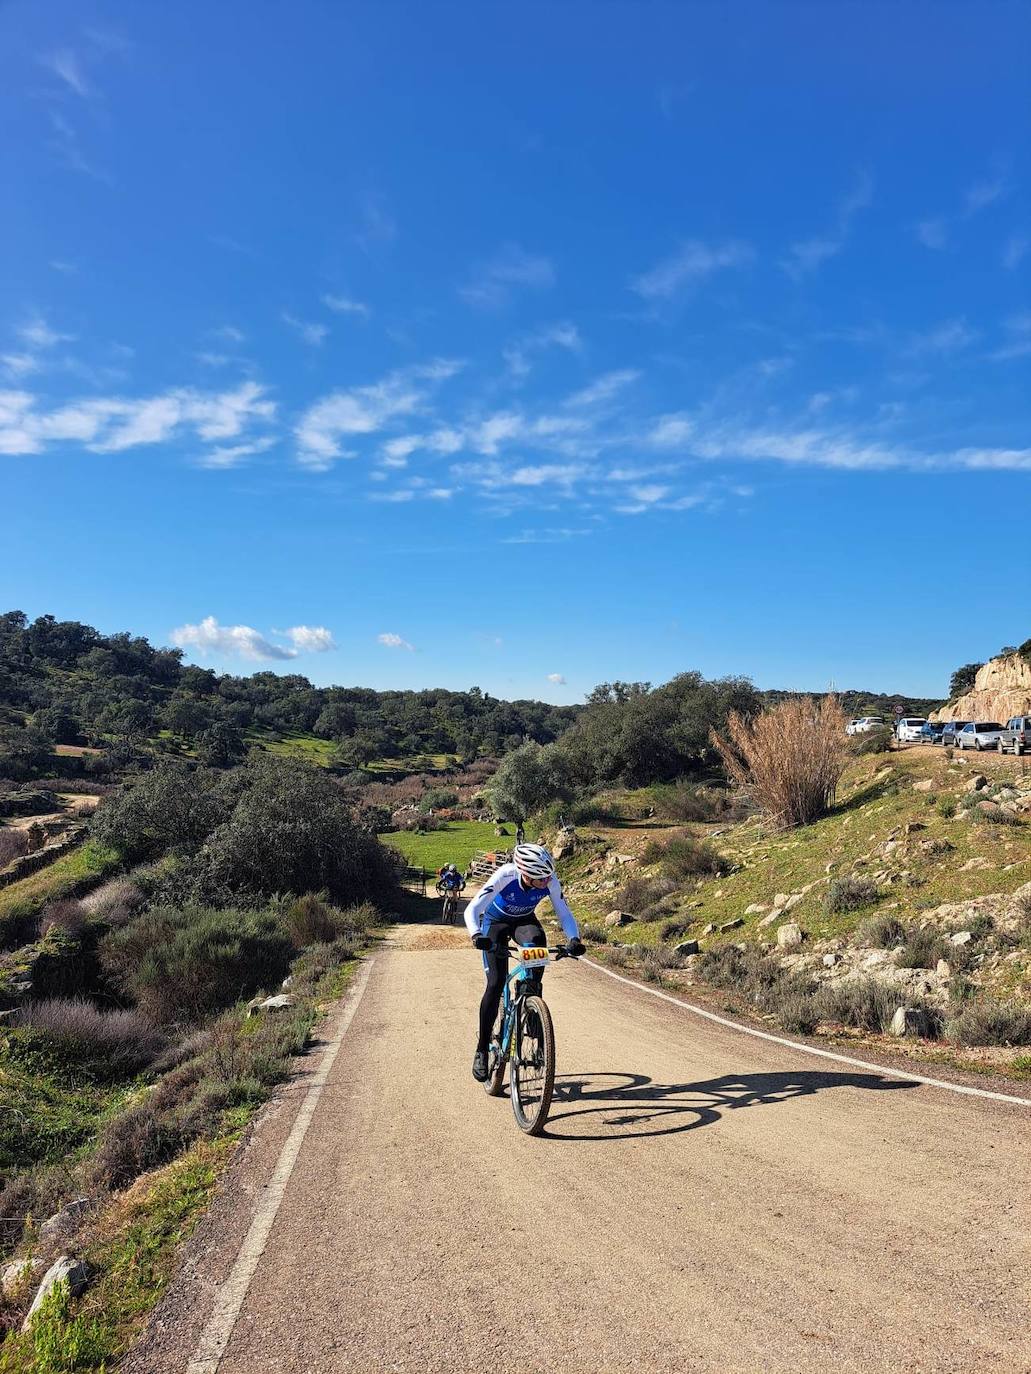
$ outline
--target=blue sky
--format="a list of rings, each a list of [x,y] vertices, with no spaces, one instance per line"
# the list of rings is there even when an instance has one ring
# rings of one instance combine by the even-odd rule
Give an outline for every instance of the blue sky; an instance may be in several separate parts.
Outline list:
[[[1031,8],[1003,3],[471,3],[107,4],[9,2],[0,7],[0,173],[0,603],[183,644],[190,659],[223,669],[303,671],[318,683],[468,687],[575,702],[600,679],[664,679],[683,668],[750,675],[762,686],[944,692],[952,668],[1028,637],[1031,487],[1031,222],[1028,82]]]

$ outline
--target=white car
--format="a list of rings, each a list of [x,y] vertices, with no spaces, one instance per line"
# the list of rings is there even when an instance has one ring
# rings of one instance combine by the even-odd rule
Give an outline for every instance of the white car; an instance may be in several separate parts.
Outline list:
[[[846,728],[846,734],[853,734],[865,733],[872,730],[883,727],[885,723],[882,717],[872,716],[868,716],[851,721]]]
[[[901,742],[916,742],[922,739],[922,728],[926,722],[926,718],[903,717],[899,719],[897,729],[897,739]]]
[[[955,734],[956,744],[960,749],[973,748],[979,751],[988,748],[997,749],[999,740],[1004,732],[1004,727],[998,722],[988,722],[981,721],[966,723],[961,730]]]

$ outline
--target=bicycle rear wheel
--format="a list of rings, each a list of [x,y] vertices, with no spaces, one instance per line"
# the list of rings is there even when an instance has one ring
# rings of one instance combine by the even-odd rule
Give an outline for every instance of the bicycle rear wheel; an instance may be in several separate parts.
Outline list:
[[[451,909],[453,899],[449,896],[445,896],[443,902],[441,920],[442,924],[450,924],[451,920]]]
[[[488,1096],[501,1097],[504,1092],[505,1061],[501,1051],[501,1045],[504,1022],[504,1002],[499,1007],[494,1029],[488,1050],[488,1076],[483,1086]]]
[[[554,1031],[550,1013],[541,996],[529,996],[520,1001],[510,1069],[512,1105],[516,1121],[522,1131],[530,1135],[539,1135],[543,1129],[550,1109],[554,1085],[555,1065]]]

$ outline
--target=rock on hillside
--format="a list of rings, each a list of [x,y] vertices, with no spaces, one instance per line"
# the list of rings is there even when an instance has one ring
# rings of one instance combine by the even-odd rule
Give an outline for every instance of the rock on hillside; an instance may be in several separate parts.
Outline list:
[[[947,720],[998,720],[1002,722],[1013,716],[1031,714],[1031,663],[1017,652],[987,661],[977,673],[973,690],[951,702],[932,714],[932,719]]]

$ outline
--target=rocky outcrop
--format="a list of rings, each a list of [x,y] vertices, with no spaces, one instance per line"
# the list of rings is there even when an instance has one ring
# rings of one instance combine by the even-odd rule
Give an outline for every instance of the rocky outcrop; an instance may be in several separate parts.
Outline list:
[[[990,660],[977,671],[973,690],[931,714],[931,720],[997,720],[1003,722],[1014,716],[1031,714],[1031,662],[1016,653]]]

